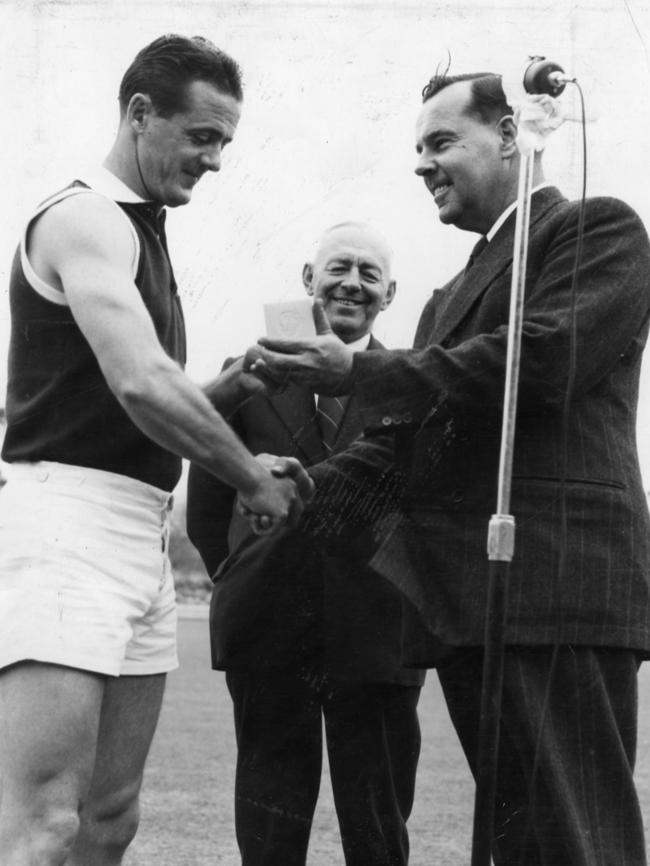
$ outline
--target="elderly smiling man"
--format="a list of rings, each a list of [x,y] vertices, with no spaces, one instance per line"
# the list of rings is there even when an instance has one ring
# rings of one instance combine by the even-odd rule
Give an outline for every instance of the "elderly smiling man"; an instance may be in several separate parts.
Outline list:
[[[311,538],[295,533],[238,547],[243,534],[240,516],[232,517],[235,491],[194,466],[189,477],[188,534],[199,550],[210,574],[216,573],[211,615],[213,665],[225,670],[234,708],[238,750],[236,785],[236,832],[244,866],[304,866],[321,775],[323,718],[334,795],[346,864],[353,866],[400,866],[408,861],[406,822],[411,810],[420,740],[416,708],[424,675],[400,666],[401,609],[399,596],[390,584],[349,557],[328,556],[315,550]],[[304,266],[303,280],[307,293],[321,303],[334,332],[350,352],[374,351],[382,347],[370,333],[376,318],[392,301],[396,288],[390,272],[390,251],[384,238],[367,224],[342,223],[324,232],[312,262]],[[308,467],[347,447],[361,432],[362,423],[355,398],[327,399],[300,385],[291,385],[278,396],[253,398],[229,419],[250,449],[295,456]]]

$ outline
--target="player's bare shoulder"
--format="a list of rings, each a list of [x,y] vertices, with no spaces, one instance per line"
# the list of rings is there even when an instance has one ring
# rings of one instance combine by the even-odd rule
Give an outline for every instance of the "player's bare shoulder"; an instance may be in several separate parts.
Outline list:
[[[134,244],[133,233],[128,220],[117,204],[105,196],[90,190],[83,189],[54,203],[35,218],[30,225],[26,240],[28,258],[37,275],[52,287],[62,290],[61,274],[72,259],[79,260],[110,262],[115,268],[129,270],[134,257]]]

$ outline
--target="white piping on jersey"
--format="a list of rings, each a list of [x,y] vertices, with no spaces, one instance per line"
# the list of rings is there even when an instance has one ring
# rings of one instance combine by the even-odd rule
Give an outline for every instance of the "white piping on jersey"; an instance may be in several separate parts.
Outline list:
[[[114,200],[91,188],[79,186],[75,186],[56,193],[41,204],[28,222],[22,237],[20,245],[21,265],[28,284],[41,296],[45,299],[60,306],[69,306],[64,292],[49,285],[37,275],[30,263],[27,254],[27,239],[30,228],[35,219],[53,205],[73,195],[87,193],[99,194],[114,205],[128,225],[133,242],[133,253],[130,267],[131,277],[135,279],[139,262],[140,246],[138,235],[133,225],[124,212]]]

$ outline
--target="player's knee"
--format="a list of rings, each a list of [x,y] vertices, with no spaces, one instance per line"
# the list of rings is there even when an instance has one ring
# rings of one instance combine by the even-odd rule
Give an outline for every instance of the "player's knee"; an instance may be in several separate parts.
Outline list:
[[[67,857],[72,849],[79,830],[80,822],[77,810],[59,807],[53,807],[32,818],[26,834],[22,839],[18,833],[15,837],[15,850],[19,855],[17,862],[22,862],[50,864],[60,864],[66,862]],[[21,860],[20,856],[28,856],[26,860]]]
[[[120,851],[124,851],[136,835],[140,819],[139,799],[135,798],[110,820],[112,841],[116,850]]]
[[[82,812],[82,835],[93,848],[102,849],[111,855],[116,856],[124,852],[136,834],[139,825],[140,813],[138,796],[125,793],[121,796],[114,797],[109,801],[94,807],[90,805]]]
[[[46,821],[44,829],[47,836],[51,838],[58,849],[67,851],[71,849],[79,830],[80,822],[78,811],[75,809],[66,809],[60,808],[51,812]]]

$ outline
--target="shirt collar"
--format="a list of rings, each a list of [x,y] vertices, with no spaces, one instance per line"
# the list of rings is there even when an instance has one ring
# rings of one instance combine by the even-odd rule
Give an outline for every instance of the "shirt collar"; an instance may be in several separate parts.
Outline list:
[[[95,166],[81,172],[78,179],[92,189],[116,202],[125,203],[143,203],[147,201],[138,195],[112,172],[103,166]]]
[[[365,351],[368,347],[371,338],[371,334],[369,333],[362,337],[357,340],[347,344],[348,348],[352,350],[352,352]]]
[[[512,213],[516,210],[517,204],[517,200],[515,200],[503,211],[486,235],[486,238],[488,242],[492,240],[495,235],[510,215]],[[550,181],[545,181],[532,188],[531,194],[552,185]]]

